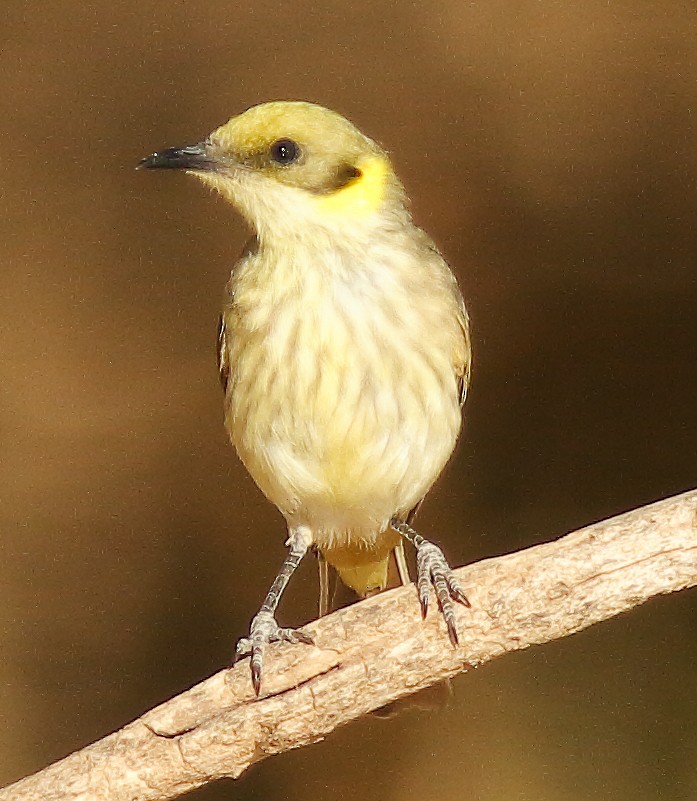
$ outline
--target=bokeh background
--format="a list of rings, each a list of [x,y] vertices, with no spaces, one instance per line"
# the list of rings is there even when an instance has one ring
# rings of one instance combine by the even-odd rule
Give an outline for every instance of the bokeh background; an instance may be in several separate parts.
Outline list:
[[[234,113],[265,99],[310,99],[343,112],[389,149],[413,200],[413,212],[456,268],[472,315],[476,362],[466,426],[458,453],[422,511],[420,526],[459,564],[554,538],[568,530],[697,485],[697,300],[695,215],[697,211],[697,17],[693,2],[523,0],[388,2],[89,0],[4,0],[2,11],[0,161],[0,784],[8,783],[109,732],[225,665],[284,555],[282,521],[246,476],[225,439],[213,341],[223,285],[247,233],[225,204],[184,175],[135,173],[137,159],[162,146],[195,142]],[[237,783],[222,783],[190,794],[197,801],[360,798],[370,801],[530,799],[536,801],[697,799],[696,595],[688,592],[659,600],[567,640],[508,657],[457,680],[448,707],[356,722],[318,745],[262,763]],[[295,625],[313,617],[317,577],[309,561],[289,592],[280,618]]]

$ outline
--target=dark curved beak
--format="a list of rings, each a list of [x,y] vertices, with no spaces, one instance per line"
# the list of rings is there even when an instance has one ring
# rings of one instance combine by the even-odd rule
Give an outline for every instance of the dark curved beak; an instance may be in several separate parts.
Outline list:
[[[197,171],[214,171],[217,165],[216,160],[213,156],[210,145],[206,141],[198,144],[181,147],[168,148],[154,153],[141,160],[135,169],[179,169]]]

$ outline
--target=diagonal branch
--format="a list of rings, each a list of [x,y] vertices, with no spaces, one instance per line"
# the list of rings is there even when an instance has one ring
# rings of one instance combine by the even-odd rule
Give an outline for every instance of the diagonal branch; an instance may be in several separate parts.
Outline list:
[[[462,645],[456,650],[450,646],[441,617],[432,613],[423,624],[413,586],[393,590],[342,610],[305,627],[314,635],[318,647],[282,645],[269,650],[262,697],[253,697],[247,661],[220,673],[149,712],[117,732],[0,791],[0,801],[164,801],[221,777],[236,777],[263,758],[320,740],[335,728],[399,698],[509,652],[561,638],[632,608],[653,596],[697,585],[697,494],[695,490],[581,529],[556,541],[459,569],[457,573],[473,608],[457,610]]]

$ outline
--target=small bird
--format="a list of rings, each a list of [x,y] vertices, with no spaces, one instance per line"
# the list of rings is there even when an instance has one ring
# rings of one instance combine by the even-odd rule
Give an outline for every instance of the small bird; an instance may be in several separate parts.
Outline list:
[[[406,206],[407,198],[385,151],[338,113],[308,102],[278,101],[257,105],[234,117],[198,144],[161,150],[140,161],[139,168],[175,168],[196,176],[233,204],[255,233],[229,277],[219,326],[218,365],[225,396],[225,426],[241,460],[263,493],[278,507],[288,524],[287,557],[237,651],[238,657],[250,655],[253,687],[259,695],[265,645],[278,641],[313,643],[303,631],[279,627],[274,616],[288,580],[310,548],[319,554],[322,591],[319,611],[327,612],[327,564],[362,598],[386,588],[389,558],[394,553],[403,584],[409,582],[402,542],[407,539],[416,548],[418,597],[425,618],[432,584],[453,645],[458,643],[453,600],[470,605],[440,549],[411,528],[415,512],[450,457],[461,427],[461,411],[469,384],[471,351],[467,311],[453,274],[429,237],[413,223]]]

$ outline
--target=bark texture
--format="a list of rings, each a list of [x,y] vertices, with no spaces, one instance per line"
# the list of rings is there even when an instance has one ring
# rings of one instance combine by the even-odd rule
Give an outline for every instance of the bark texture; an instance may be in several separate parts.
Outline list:
[[[254,698],[247,660],[159,706],[117,732],[0,791],[0,801],[163,801],[221,777],[236,777],[265,757],[319,741],[338,726],[427,686],[487,662],[503,654],[561,638],[630,609],[655,595],[673,592],[697,584],[697,489],[582,529],[553,542],[458,569],[457,574],[473,608],[457,607],[461,646],[452,649],[441,617],[432,609],[426,622],[421,621],[414,585],[393,590],[354,605],[304,627],[315,637],[316,647],[277,645],[267,652],[261,697]]]

